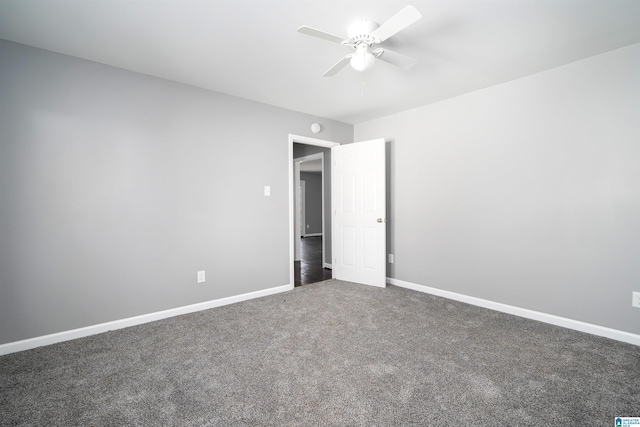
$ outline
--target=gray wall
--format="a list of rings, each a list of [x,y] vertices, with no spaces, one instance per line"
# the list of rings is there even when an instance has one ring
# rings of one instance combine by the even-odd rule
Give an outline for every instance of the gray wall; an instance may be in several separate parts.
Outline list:
[[[332,228],[331,201],[331,149],[311,145],[294,143],[293,150],[293,159],[299,158],[313,154],[324,153],[324,169],[325,207],[325,229],[326,235],[323,242],[325,249],[325,262],[331,264],[332,256],[332,246],[331,232]],[[349,143],[353,142],[352,140],[346,141],[336,141],[324,135],[324,131],[320,138],[336,142],[345,143]]]
[[[390,248],[395,254],[392,278],[634,333],[640,334],[640,310],[631,306],[631,293],[640,289],[640,43],[548,71],[427,106],[354,126],[355,141],[384,137],[390,142]]]
[[[313,137],[309,125],[319,120],[323,125],[323,137],[340,142],[352,142],[353,126],[182,85],[0,40],[0,344],[249,292],[289,284],[288,133]],[[207,283],[196,284],[197,270],[207,270]],[[264,185],[271,185],[271,197],[263,196]]]
[[[314,172],[300,172],[301,181],[305,181],[305,219],[307,228],[306,229],[305,234],[317,234],[322,233],[322,174]],[[331,229],[326,231],[330,233]]]

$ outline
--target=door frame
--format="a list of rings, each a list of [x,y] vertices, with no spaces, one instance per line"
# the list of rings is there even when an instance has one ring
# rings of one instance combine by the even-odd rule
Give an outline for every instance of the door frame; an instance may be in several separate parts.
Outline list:
[[[301,260],[300,243],[300,238],[306,236],[306,229],[303,227],[306,226],[305,194],[304,181],[302,181],[300,176],[301,172],[301,163],[314,160],[320,160],[322,169],[321,174],[322,208],[322,235],[324,238],[325,228],[325,214],[324,210],[325,206],[325,189],[324,180],[325,176],[324,169],[324,153],[320,152],[298,158],[294,158],[294,189],[300,188],[301,192],[300,197],[294,197],[295,210],[294,223],[295,227],[294,244],[294,261]],[[325,246],[323,243],[322,248],[323,259],[322,257],[323,268],[327,264],[325,258]]]
[[[289,257],[290,279],[290,285],[292,289],[295,285],[294,267],[295,255],[295,215],[294,186],[297,184],[296,175],[299,181],[299,163],[294,162],[293,155],[293,144],[296,143],[317,146],[325,148],[331,148],[342,144],[332,141],[319,139],[297,135],[289,134],[288,141],[288,157],[289,193]],[[323,225],[323,233],[332,233],[332,230],[324,230],[324,223]],[[324,253],[324,245],[327,239],[323,239],[323,255]],[[298,167],[293,166],[297,164]]]
[[[300,179],[300,195],[299,200],[300,204],[299,215],[300,213],[299,224],[299,228],[301,237],[306,237],[306,181]]]

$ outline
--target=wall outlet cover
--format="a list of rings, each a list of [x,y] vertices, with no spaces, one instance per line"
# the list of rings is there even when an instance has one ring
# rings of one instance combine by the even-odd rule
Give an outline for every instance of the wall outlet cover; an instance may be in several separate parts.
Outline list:
[[[205,271],[198,271],[197,274],[197,283],[204,283],[205,281]]]
[[[640,292],[632,292],[632,306],[638,308],[640,308]]]

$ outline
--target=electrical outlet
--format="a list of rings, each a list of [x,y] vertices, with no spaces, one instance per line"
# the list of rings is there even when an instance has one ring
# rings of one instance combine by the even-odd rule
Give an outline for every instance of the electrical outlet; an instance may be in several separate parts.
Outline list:
[[[388,262],[389,264],[393,264],[394,262],[394,255],[392,254],[388,254]]]
[[[632,292],[632,306],[638,308],[640,308],[640,292]]]
[[[205,271],[198,271],[197,274],[197,283],[204,283],[205,281]]]

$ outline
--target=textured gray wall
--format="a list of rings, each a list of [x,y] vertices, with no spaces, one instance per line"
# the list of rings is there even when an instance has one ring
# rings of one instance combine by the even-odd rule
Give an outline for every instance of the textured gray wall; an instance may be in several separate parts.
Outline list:
[[[640,310],[631,306],[631,293],[640,289],[640,43],[528,77],[355,126],[355,141],[384,136],[390,143],[390,248],[395,254],[392,278],[634,333],[640,334]]]
[[[182,85],[0,40],[0,344],[288,284],[289,276],[288,133],[311,136],[310,124],[319,120],[323,125],[323,137],[340,142],[352,142],[353,126]],[[197,270],[207,271],[207,283],[195,284]],[[271,197],[263,196],[264,185],[271,185]]]
[[[300,172],[301,180],[305,181],[305,218],[307,227],[306,234],[313,234],[322,233],[322,173]],[[330,233],[331,229],[326,231]]]

